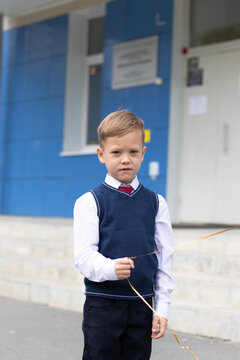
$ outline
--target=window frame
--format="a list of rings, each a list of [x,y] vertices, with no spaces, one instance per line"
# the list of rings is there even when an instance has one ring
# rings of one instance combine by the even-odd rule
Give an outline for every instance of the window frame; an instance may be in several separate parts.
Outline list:
[[[87,55],[88,35],[88,24],[90,19],[102,16],[105,16],[105,4],[100,5],[69,14],[69,25],[68,48],[67,63],[66,82],[65,105],[63,139],[62,152],[61,150],[60,156],[72,156],[96,154],[96,150],[99,144],[87,145],[88,114],[89,70],[90,65],[104,64],[104,57],[103,53],[91,55]]]
[[[84,111],[85,115],[84,116],[86,121],[84,121],[83,125],[82,140],[82,144],[85,140],[86,141],[86,145],[85,146],[87,151],[91,149],[96,150],[97,145],[99,144],[89,145],[88,146],[87,141],[88,121],[88,104],[89,96],[88,98],[89,90],[89,70],[90,66],[95,65],[102,65],[103,63],[103,53],[99,53],[101,54],[92,55],[88,55],[86,58],[86,66],[85,71],[86,77],[85,81],[86,85],[86,92],[85,107]]]

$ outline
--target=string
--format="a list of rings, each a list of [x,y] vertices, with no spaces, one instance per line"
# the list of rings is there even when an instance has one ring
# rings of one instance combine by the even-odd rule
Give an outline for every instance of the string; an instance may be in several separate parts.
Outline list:
[[[133,291],[135,292],[146,305],[160,318],[163,319],[156,311],[142,296],[133,286],[129,280],[127,279],[128,282]],[[189,346],[185,346],[181,345],[177,336],[173,329],[169,328],[169,329],[172,333],[180,347],[183,349],[189,350],[194,356],[196,360],[200,360],[199,359],[194,352]]]
[[[188,241],[185,242],[174,246],[174,248],[182,247],[190,244],[196,242],[203,240],[216,235],[238,228],[240,228],[240,225],[238,225],[233,227],[222,230],[213,234],[208,235],[203,237]],[[127,280],[129,284],[132,289],[147,306],[161,319],[163,319],[156,311],[143,297],[134,287],[128,279]],[[200,360],[199,359],[194,352],[189,346],[183,346],[180,342],[176,334],[173,329],[169,328],[169,329],[172,333],[181,349],[185,349],[188,350],[192,353],[196,360]],[[141,257],[150,255],[161,252],[163,250],[158,250],[153,252],[141,255],[130,257],[129,258],[129,259],[133,259]]]
[[[175,245],[173,248],[177,248],[185,246],[190,244],[196,242],[206,239],[213,236],[218,235],[225,232],[238,228],[240,228],[240,225],[236,225],[236,226],[222,230],[218,232],[199,238],[184,242],[180,244]],[[151,255],[158,253],[162,251],[162,250],[163,249],[159,250],[145,254],[140,255],[136,256],[128,257],[130,259],[134,259],[146,256]]]

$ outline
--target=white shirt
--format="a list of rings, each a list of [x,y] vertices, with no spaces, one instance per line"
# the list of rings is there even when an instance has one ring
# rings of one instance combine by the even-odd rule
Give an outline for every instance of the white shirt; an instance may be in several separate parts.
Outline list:
[[[100,282],[108,280],[118,280],[114,270],[115,261],[105,257],[98,252],[99,236],[99,219],[97,213],[97,208],[95,200],[91,192],[87,192],[79,198],[77,200],[74,207],[74,263],[78,270],[88,279],[96,282]],[[168,317],[168,309],[170,302],[170,296],[175,284],[171,274],[171,262],[174,250],[174,244],[172,231],[168,208],[166,202],[162,196],[158,194],[159,202],[159,206],[155,221],[155,250],[162,250],[156,254],[158,261],[158,268],[156,276],[156,285],[154,291],[154,308],[159,315],[167,319]],[[124,185],[116,179],[108,175],[104,178],[106,183],[115,188]],[[130,185],[136,190],[139,184],[137,176]]]

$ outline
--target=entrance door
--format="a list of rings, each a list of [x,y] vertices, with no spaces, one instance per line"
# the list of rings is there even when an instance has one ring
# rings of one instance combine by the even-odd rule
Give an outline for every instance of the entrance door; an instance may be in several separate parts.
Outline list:
[[[200,56],[198,60],[198,67],[203,70],[203,81],[202,85],[186,87],[184,97],[184,112],[182,134],[179,200],[179,218],[180,222],[201,223],[240,223],[240,168],[239,164],[240,146],[240,50],[234,52]]]
[[[216,191],[216,221],[222,223],[236,223],[240,224],[240,51],[232,53],[222,54],[219,58],[220,63],[219,86],[219,127],[218,158]]]

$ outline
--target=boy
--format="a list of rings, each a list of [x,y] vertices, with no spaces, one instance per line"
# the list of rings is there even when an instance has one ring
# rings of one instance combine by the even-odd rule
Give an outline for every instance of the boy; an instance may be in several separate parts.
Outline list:
[[[83,360],[146,360],[150,358],[151,350],[151,338],[156,339],[164,336],[167,327],[168,307],[170,300],[170,294],[174,287],[174,282],[171,275],[171,260],[173,252],[173,239],[168,210],[165,200],[160,196],[142,186],[136,178],[146,151],[144,144],[144,122],[132,113],[122,110],[109,114],[101,123],[98,128],[99,142],[100,146],[97,150],[98,160],[106,166],[108,173],[103,183],[92,191],[85,194],[76,201],[74,209],[74,251],[75,265],[85,277],[86,293],[83,324],[84,340]],[[151,305],[154,295],[154,307],[161,317],[154,316],[152,321],[152,312],[130,287],[126,279],[130,279],[132,284]],[[156,254],[137,258],[133,261],[130,257],[149,253],[157,250],[162,250]]]

